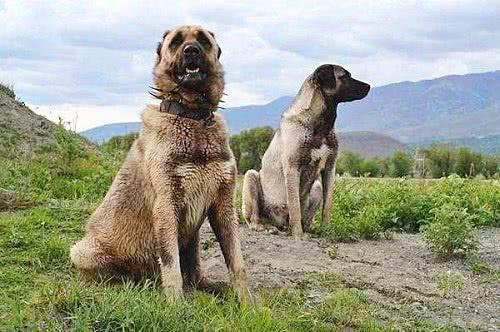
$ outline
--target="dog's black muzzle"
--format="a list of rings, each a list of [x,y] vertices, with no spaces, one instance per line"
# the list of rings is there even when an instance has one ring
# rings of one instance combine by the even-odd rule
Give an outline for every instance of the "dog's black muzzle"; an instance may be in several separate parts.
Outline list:
[[[176,67],[176,77],[178,81],[184,84],[188,84],[195,85],[203,82],[208,76],[208,68],[207,61],[202,48],[198,43],[188,43],[183,46],[182,53],[180,64]]]
[[[348,90],[347,88],[342,99],[346,102],[363,99],[365,97],[366,97],[370,90],[370,85],[364,82],[351,78],[350,77],[348,84]]]

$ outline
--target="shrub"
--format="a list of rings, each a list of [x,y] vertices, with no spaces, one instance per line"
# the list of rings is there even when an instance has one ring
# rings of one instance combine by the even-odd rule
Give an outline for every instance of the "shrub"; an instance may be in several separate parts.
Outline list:
[[[458,207],[452,204],[446,204],[431,211],[434,215],[431,223],[424,228],[424,237],[433,252],[443,258],[449,258],[453,256],[463,256],[475,252],[478,247],[478,243],[475,237],[473,222],[472,224],[473,217],[469,214],[465,208]]]
[[[0,84],[0,92],[5,94],[13,99],[17,98],[16,97],[16,95],[12,86],[7,84],[1,83]]]

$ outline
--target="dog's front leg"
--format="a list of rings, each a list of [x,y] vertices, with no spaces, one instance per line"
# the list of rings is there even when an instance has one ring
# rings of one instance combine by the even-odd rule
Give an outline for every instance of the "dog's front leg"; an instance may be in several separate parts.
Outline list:
[[[228,188],[222,190],[214,205],[209,210],[208,217],[212,229],[219,243],[227,266],[230,274],[231,284],[241,302],[249,302],[251,298],[249,290],[246,272],[244,268],[243,257],[241,251],[239,236],[238,220],[233,205],[233,192],[232,185],[228,185]]]
[[[302,239],[303,235],[303,232],[301,220],[300,188],[300,174],[297,168],[292,165],[284,165],[285,175],[285,182],[287,194],[287,203],[289,214],[289,232],[293,239],[298,240]]]
[[[169,297],[176,298],[182,295],[183,283],[181,272],[180,264],[178,240],[178,215],[179,211],[176,211],[174,205],[167,200],[161,199],[157,199],[153,213],[156,244],[157,254],[159,261],[161,273],[162,284],[165,292]]]
[[[333,195],[333,184],[335,172],[335,165],[332,166],[334,167],[326,168],[321,172],[323,196],[322,207],[322,222],[323,224],[327,223],[331,221],[331,214]]]

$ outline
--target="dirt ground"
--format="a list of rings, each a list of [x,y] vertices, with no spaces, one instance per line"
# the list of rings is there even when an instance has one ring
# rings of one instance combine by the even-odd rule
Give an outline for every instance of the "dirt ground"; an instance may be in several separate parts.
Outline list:
[[[481,276],[472,272],[469,264],[458,260],[444,262],[436,260],[429,250],[419,234],[395,233],[392,240],[363,241],[352,243],[339,243],[333,245],[322,240],[312,238],[302,241],[294,241],[288,238],[285,233],[272,230],[257,232],[241,226],[242,249],[252,289],[268,289],[290,287],[301,281],[307,273],[316,272],[336,273],[342,278],[347,286],[362,289],[373,302],[391,310],[399,310],[403,306],[419,317],[424,317],[439,323],[449,323],[464,327],[478,326],[481,330],[500,331],[500,284],[496,282],[484,282]],[[203,257],[202,262],[208,277],[214,281],[228,281],[227,273],[220,250],[208,226],[204,225],[202,229]],[[500,269],[500,228],[482,229],[479,236],[481,244],[479,258],[494,268]],[[460,280],[461,288],[450,287],[446,295],[445,288],[439,286],[439,276],[447,276]],[[312,291],[311,297],[321,301],[321,290]]]

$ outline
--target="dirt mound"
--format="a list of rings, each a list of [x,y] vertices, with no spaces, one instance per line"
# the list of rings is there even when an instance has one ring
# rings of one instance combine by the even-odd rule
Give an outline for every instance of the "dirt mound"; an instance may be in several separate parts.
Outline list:
[[[44,145],[54,143],[54,130],[56,125],[45,118],[35,113],[22,103],[14,98],[13,92],[4,87],[0,91],[0,154],[12,153],[12,151],[35,151]]]
[[[337,273],[347,286],[362,289],[373,301],[389,309],[400,310],[400,306],[405,305],[419,315],[437,322],[454,324],[464,327],[478,326],[486,330],[495,330],[500,324],[498,317],[498,303],[500,303],[500,284],[493,282],[483,282],[480,277],[470,271],[470,267],[461,261],[441,262],[437,261],[428,249],[419,234],[395,234],[393,240],[373,241],[362,241],[354,243],[340,243],[333,246],[316,238],[303,241],[294,241],[287,238],[286,234],[275,231],[258,233],[241,226],[242,247],[252,289],[267,289],[288,287],[297,285],[308,272]],[[229,281],[220,250],[208,226],[202,227],[203,263],[209,279],[216,281]],[[479,235],[481,244],[480,258],[494,268],[500,268],[500,229],[481,230]],[[461,286],[457,289],[446,286],[447,275],[459,280]]]

